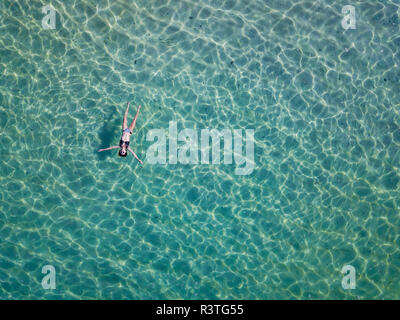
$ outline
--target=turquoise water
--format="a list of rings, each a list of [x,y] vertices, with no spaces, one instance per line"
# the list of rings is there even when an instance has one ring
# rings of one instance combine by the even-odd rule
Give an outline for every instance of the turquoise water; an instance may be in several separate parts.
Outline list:
[[[399,5],[398,1],[230,0],[135,1],[121,0],[47,1],[1,0],[0,5],[0,299],[391,299],[400,299],[400,183],[400,50]],[[177,121],[178,128],[255,129],[255,170],[249,175],[235,175],[235,165],[146,164],[147,134],[152,128],[168,131],[168,121]],[[130,144],[144,163],[143,167],[132,156],[120,158],[115,150],[101,153],[96,150],[119,144],[122,118],[127,101],[132,101],[128,121],[132,120],[138,104],[143,105]],[[42,6],[52,4],[57,11],[55,31],[42,29]],[[356,269],[356,290],[343,290],[341,267],[350,264]],[[343,30],[341,7],[350,4],[356,8],[356,29]],[[53,265],[56,271],[56,290],[45,290],[41,284],[44,265]]]

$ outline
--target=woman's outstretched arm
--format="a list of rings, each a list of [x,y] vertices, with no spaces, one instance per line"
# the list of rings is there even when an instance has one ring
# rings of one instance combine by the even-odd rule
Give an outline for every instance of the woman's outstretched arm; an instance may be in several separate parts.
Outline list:
[[[138,161],[142,164],[143,164],[143,163],[134,152],[129,146],[128,149]]]
[[[113,149],[120,148],[120,146],[111,146],[111,147],[103,149],[98,150],[98,152],[106,151],[109,150]]]

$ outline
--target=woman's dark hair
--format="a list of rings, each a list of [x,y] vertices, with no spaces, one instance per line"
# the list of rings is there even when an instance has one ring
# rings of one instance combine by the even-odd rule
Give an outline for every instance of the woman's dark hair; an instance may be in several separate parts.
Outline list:
[[[126,157],[127,155],[127,151],[125,151],[125,154],[122,154],[121,151],[123,150],[120,149],[118,153],[118,155],[122,157]]]

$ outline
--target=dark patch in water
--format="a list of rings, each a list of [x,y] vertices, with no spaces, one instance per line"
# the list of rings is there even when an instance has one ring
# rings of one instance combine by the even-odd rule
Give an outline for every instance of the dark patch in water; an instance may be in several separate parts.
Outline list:
[[[103,127],[99,132],[99,136],[101,143],[99,147],[94,151],[97,153],[100,160],[104,160],[114,152],[118,150],[116,149],[108,151],[105,151],[98,153],[98,149],[102,149],[107,148],[115,144],[116,146],[118,143],[116,135],[115,137],[115,132],[117,127],[122,125],[122,119],[114,113],[112,113],[108,119],[104,123]]]

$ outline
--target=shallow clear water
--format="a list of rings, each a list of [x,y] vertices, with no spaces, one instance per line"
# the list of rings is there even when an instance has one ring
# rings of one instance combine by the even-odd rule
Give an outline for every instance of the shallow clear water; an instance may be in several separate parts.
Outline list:
[[[300,299],[335,299],[400,298],[400,213],[400,134],[400,50],[399,5],[397,1],[231,0],[189,1],[117,0],[51,1],[57,11],[56,30],[43,30],[41,23],[45,1],[2,0],[0,8],[0,298],[5,299]],[[235,175],[235,165],[159,165],[146,163],[146,151],[152,143],[145,139],[150,129],[168,130],[168,121],[177,121],[178,128],[255,129],[255,170],[248,176]],[[133,118],[138,104],[143,105],[131,141],[132,148],[145,163],[142,167],[133,157],[119,158],[116,150],[97,154],[97,149],[118,144],[126,101],[132,102],[128,122]],[[356,29],[343,30],[341,8],[348,3],[356,7]],[[349,263],[356,269],[356,290],[343,290],[341,268]],[[56,290],[43,290],[41,269],[48,264],[56,268]]]

